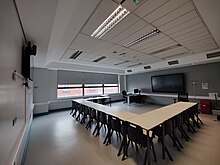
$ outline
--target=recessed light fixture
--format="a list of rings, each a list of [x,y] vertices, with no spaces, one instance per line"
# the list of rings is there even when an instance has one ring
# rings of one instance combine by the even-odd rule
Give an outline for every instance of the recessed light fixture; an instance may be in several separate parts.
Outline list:
[[[168,65],[174,65],[179,64],[179,61],[177,60],[172,60],[174,61],[170,61],[169,60]]]
[[[175,44],[177,45],[174,45],[161,49],[155,51],[150,53],[148,53],[148,55],[152,55],[160,53],[173,49],[178,48],[176,47],[180,47],[183,45],[179,44]]]
[[[123,56],[127,54],[125,53],[120,53],[119,56]]]
[[[70,59],[75,59],[84,51],[77,51],[73,53],[70,57]]]
[[[144,65],[144,69],[151,69],[151,66],[149,65],[145,66]]]
[[[126,67],[130,68],[128,67],[133,67],[137,66],[142,65],[142,63],[136,63],[138,64],[134,64]]]
[[[117,24],[131,12],[129,11],[125,8],[123,6],[119,5],[115,11],[98,27],[92,34],[91,36],[99,39],[103,36]]]
[[[114,64],[114,65],[118,66],[116,65],[120,65],[130,62],[128,60],[118,63]]]
[[[106,58],[106,56],[101,56],[101,57],[93,61],[94,62],[98,62]]]
[[[156,29],[155,29],[150,32],[141,36],[138,38],[132,41],[131,41],[124,45],[126,47],[130,47],[138,43],[143,41],[143,40],[151,38],[151,37],[156,35],[160,33],[160,30]]]

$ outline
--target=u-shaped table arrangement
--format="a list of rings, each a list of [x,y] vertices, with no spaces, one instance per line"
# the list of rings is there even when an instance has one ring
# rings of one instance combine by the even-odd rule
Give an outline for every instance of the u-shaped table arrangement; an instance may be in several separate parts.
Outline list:
[[[121,124],[121,131],[123,138],[118,154],[118,157],[123,151],[123,156],[122,160],[124,160],[127,155],[128,142],[127,141],[129,138],[128,133],[127,123],[131,123],[135,126],[141,127],[146,138],[146,152],[144,162],[144,164],[150,164],[150,158],[151,142],[152,136],[157,135],[161,141],[162,147],[162,158],[165,159],[166,153],[171,161],[173,159],[166,146],[164,139],[165,135],[169,134],[173,141],[173,145],[180,151],[183,147],[178,139],[176,135],[176,131],[179,130],[183,138],[188,141],[190,139],[183,127],[186,127],[189,132],[196,133],[195,127],[200,128],[200,124],[204,124],[203,123],[198,116],[198,103],[188,102],[179,102],[175,103],[156,109],[152,111],[141,114],[137,114],[130,112],[126,110],[122,107],[111,107],[92,102],[91,100],[81,99],[72,100],[72,101],[72,108],[71,115],[80,121],[81,117],[81,123],[85,123],[85,119],[88,118],[89,119],[86,128],[91,127],[92,118],[96,120],[97,124],[95,129],[93,133],[97,136],[101,127],[100,124],[106,124],[108,128],[108,132],[105,139],[104,143],[108,144],[111,140],[111,134],[112,134],[114,125],[112,125],[112,117],[119,119]],[[103,120],[103,114],[107,116],[107,120]],[[156,156],[154,157],[156,162]]]

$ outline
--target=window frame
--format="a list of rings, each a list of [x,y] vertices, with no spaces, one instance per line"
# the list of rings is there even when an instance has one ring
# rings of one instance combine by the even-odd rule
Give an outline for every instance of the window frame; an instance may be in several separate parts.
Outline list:
[[[119,83],[115,84],[107,84],[101,83],[103,84],[59,84],[57,86],[57,92],[59,88],[60,89],[75,89],[79,88],[82,89],[82,95],[78,96],[62,97],[58,97],[58,92],[57,95],[57,99],[75,98],[86,97],[92,96],[96,96],[104,94],[115,94],[119,93],[119,87]],[[85,95],[85,89],[87,88],[102,88],[102,92],[101,94]],[[112,87],[117,87],[118,89],[118,91],[115,93],[105,93],[105,88],[110,88]],[[75,85],[80,85],[78,86],[74,86]],[[64,85],[63,86],[63,87],[60,86]],[[66,85],[66,87],[64,86]],[[70,85],[74,85],[72,86]]]

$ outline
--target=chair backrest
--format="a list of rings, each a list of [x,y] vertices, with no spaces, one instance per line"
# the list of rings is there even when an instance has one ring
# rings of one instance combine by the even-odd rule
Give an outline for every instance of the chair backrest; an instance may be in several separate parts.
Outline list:
[[[116,131],[121,132],[121,123],[119,118],[112,116],[111,117],[111,129]]]
[[[133,124],[129,122],[126,123],[127,130],[127,134],[129,139],[134,142],[140,144],[144,143],[143,142],[143,130],[140,126]]]
[[[128,95],[127,94],[127,93],[124,89],[122,92],[123,97],[124,96]]]
[[[134,93],[139,93],[139,89],[134,89]]]
[[[188,98],[188,93],[178,93],[178,101],[188,102],[189,101]]]
[[[107,124],[107,117],[106,113],[102,112],[100,112],[100,122],[104,124]]]

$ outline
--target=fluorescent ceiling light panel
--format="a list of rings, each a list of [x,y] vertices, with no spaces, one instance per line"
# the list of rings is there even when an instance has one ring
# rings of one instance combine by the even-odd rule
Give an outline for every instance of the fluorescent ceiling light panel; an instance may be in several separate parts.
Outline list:
[[[130,62],[128,60],[115,64],[114,65],[118,66],[116,65],[120,65]]]
[[[139,63],[132,65],[126,67],[130,68],[128,67],[133,67],[137,66],[142,65],[142,63]]]
[[[106,56],[101,56],[101,57],[93,61],[94,62],[98,62],[106,58]]]
[[[73,53],[70,57],[70,59],[75,59],[84,51],[77,51]]]
[[[138,43],[144,41],[142,40],[148,39],[160,33],[160,30],[156,29],[155,29],[150,32],[141,36],[138,38],[132,41],[131,41],[124,45],[126,47],[130,47]]]
[[[169,50],[174,49],[178,47],[179,47],[183,46],[181,44],[177,44],[172,46],[171,46],[161,49],[155,51],[150,53],[148,53],[148,55],[152,55],[164,52]]]
[[[120,5],[119,5],[115,11],[98,27],[92,34],[91,36],[99,39],[103,36],[117,24],[131,12],[129,11],[125,8]]]

